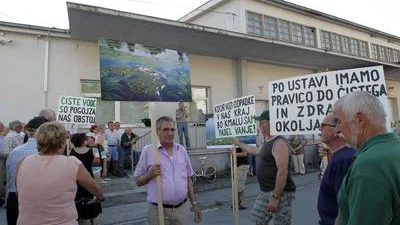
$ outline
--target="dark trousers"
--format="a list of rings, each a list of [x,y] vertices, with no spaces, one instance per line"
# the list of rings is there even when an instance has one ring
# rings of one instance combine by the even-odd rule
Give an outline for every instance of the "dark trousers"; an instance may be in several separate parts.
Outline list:
[[[18,202],[18,198],[15,192],[9,192],[8,195],[6,208],[7,224],[10,225],[16,225],[17,223],[18,216],[19,212],[18,206],[19,206]]]

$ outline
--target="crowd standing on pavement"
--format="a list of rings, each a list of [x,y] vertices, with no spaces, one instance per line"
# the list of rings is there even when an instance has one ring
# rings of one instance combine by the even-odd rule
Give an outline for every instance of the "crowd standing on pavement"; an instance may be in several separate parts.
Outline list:
[[[201,223],[202,214],[196,198],[191,178],[193,171],[187,151],[189,141],[184,145],[174,142],[176,121],[169,117],[160,117],[156,122],[156,129],[159,140],[157,148],[160,163],[155,164],[152,145],[144,146],[140,158],[137,153],[129,154],[138,137],[129,126],[122,130],[119,123],[109,122],[107,130],[105,125],[93,125],[88,133],[69,133],[61,123],[55,122],[56,118],[54,111],[45,109],[25,124],[17,120],[10,122],[8,128],[0,121],[0,206],[6,201],[7,224],[83,224],[84,220],[90,220],[92,225],[97,224],[96,217],[102,212],[101,203],[105,199],[98,183],[106,183],[110,180],[109,175],[126,176],[124,169],[124,160],[128,159],[135,164],[135,178],[138,186],[146,185],[148,208],[148,221],[150,225],[159,224],[156,185],[156,177],[160,176],[162,191],[162,206],[166,224],[190,224],[190,204],[193,209],[195,223]],[[386,117],[383,106],[377,97],[361,90],[344,96],[335,103],[333,112],[329,112],[320,124],[320,137],[319,153],[322,158],[321,163],[322,173],[317,207],[320,218],[319,225],[400,225],[400,138],[400,122],[396,123],[390,133],[386,128]],[[243,143],[237,138],[233,138],[233,142],[238,146],[238,172],[243,175],[238,189],[240,209],[245,211],[244,196],[244,184],[247,174],[251,175],[255,172],[260,188],[260,192],[253,204],[250,215],[255,225],[290,225],[291,221],[292,204],[295,197],[296,187],[290,172],[292,163],[296,163],[295,173],[304,174],[304,148],[306,144],[302,137],[296,136],[288,140],[282,136],[271,136],[269,111],[265,110],[258,118],[260,135],[257,140],[257,148]],[[247,158],[251,163],[253,154],[257,156],[255,171],[249,168]],[[185,110],[181,102],[177,114],[185,116]]]

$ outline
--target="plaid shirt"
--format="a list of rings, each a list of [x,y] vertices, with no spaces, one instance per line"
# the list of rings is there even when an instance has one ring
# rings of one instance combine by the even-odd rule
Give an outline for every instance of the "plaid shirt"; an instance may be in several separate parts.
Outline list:
[[[20,145],[24,144],[23,143],[23,138],[20,134],[15,132],[16,131],[11,131],[4,137],[3,141],[2,150],[1,154],[5,155],[9,155],[12,150]]]
[[[37,154],[37,143],[35,139],[36,138],[29,138],[27,143],[24,144],[19,146],[12,151],[9,155],[7,159],[6,165],[7,181],[7,188],[8,192],[16,192],[15,180],[16,166],[17,162],[26,156],[30,155]]]

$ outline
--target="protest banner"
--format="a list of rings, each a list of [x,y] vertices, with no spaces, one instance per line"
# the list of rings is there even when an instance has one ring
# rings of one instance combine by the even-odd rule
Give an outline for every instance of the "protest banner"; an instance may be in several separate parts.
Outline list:
[[[251,95],[239,98],[229,101],[215,105],[214,108],[215,127],[216,133],[215,131],[216,138],[233,137],[245,136],[252,135],[256,135],[257,128],[256,130],[255,111],[255,95]]]
[[[327,113],[333,110],[334,103],[340,98],[351,92],[358,91],[366,91],[379,98],[385,109],[386,115],[390,115],[389,111],[383,67],[381,66],[350,69],[346,70],[332,71],[301,76],[269,82],[269,104],[271,124],[271,135],[315,134],[319,133],[320,124]],[[389,117],[387,122],[390,123]]]
[[[57,121],[62,123],[83,124],[94,124],[95,122],[96,110],[96,106],[97,100],[93,98],[76,97],[70,96],[60,96],[58,105],[57,114]]]

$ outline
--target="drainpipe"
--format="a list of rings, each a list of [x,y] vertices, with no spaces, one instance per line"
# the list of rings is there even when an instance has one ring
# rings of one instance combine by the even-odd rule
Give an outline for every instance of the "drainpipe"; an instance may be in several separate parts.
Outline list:
[[[43,86],[43,90],[45,94],[45,103],[44,108],[48,108],[48,82],[49,64],[49,39],[50,33],[52,28],[49,28],[47,35],[47,38],[45,44],[45,53],[44,57],[45,57],[44,65],[44,69]]]

